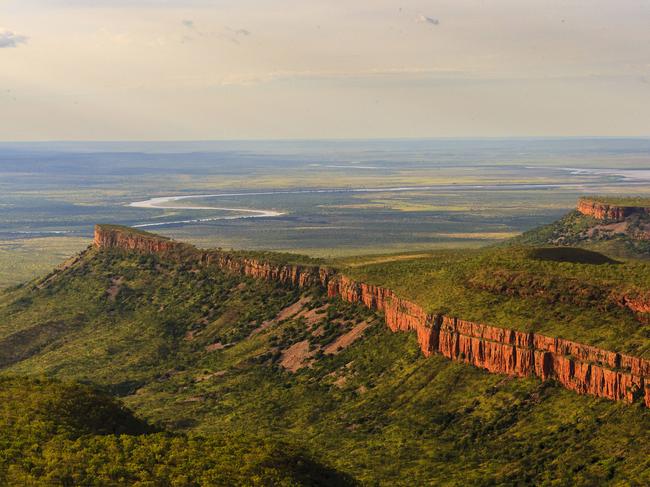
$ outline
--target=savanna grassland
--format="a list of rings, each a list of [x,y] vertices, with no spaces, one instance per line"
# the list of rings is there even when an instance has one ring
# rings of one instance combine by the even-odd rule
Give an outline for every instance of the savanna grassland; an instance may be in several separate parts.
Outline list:
[[[583,193],[648,195],[647,165],[648,139],[531,139],[453,140],[420,140],[151,143],[118,143],[0,144],[0,239],[11,254],[1,262],[13,262],[0,273],[0,287],[45,273],[61,260],[55,245],[41,247],[37,258],[25,251],[39,244],[32,237],[55,237],[63,239],[90,238],[94,224],[154,225],[148,229],[205,247],[290,251],[321,257],[335,257],[455,248],[476,248],[502,241],[556,219],[573,207],[577,196]],[[175,209],[129,207],[129,203],[165,196],[194,196],[204,194],[213,197],[174,201]],[[271,210],[284,214],[273,218],[226,219],[246,214],[230,210],[191,209],[187,206]]]
[[[551,383],[493,375],[439,356],[423,358],[413,335],[389,332],[380,316],[358,306],[327,298],[318,287],[301,291],[156,256],[89,249],[67,267],[35,281],[5,290],[0,296],[0,363],[6,396],[30,406],[19,409],[4,401],[2,423],[4,443],[0,471],[5,480],[77,484],[121,482],[143,485],[154,480],[171,485],[415,485],[644,485],[650,481],[650,416],[646,408],[576,395]],[[582,252],[557,253],[517,248],[508,254],[492,250],[462,255],[448,251],[424,256],[346,258],[345,269],[371,279],[390,278],[397,289],[401,275],[417,284],[422,278],[448,284],[453,305],[468,305],[475,288],[460,289],[460,279],[481,270],[519,270],[531,276],[545,275],[554,287],[569,277],[601,285],[622,272],[634,285],[645,286],[647,275],[631,264],[613,263],[597,254]],[[474,309],[493,310],[496,304],[479,295]],[[634,348],[641,339],[638,330],[625,343]],[[515,316],[521,309],[506,305],[503,312]],[[536,302],[520,296],[522,309]],[[415,288],[401,287],[398,291],[411,294]],[[292,256],[276,256],[281,263]],[[605,329],[592,329],[593,337]],[[449,269],[459,268],[455,278]]]
[[[59,236],[55,237],[19,238],[8,240],[0,240],[0,268],[2,272],[0,279],[0,288],[18,284],[32,279],[37,276],[45,274],[51,271],[53,267],[89,245],[88,239],[81,237],[68,237]]]
[[[521,140],[356,141],[154,144],[3,144],[0,152],[0,485],[377,485],[633,485],[650,485],[650,414],[647,408],[574,394],[551,382],[495,375],[439,356],[423,357],[413,334],[389,332],[380,314],[327,296],[322,288],[293,289],[177,259],[87,247],[96,222],[133,225],[205,247],[248,249],[244,254],[277,263],[298,262],[330,266],[358,280],[386,286],[432,312],[564,338],[649,358],[650,331],[647,313],[629,308],[627,300],[650,290],[647,244],[620,233],[600,231],[601,223],[569,211],[580,194],[597,192],[607,199],[622,192],[646,198],[647,139]],[[212,195],[181,201],[172,209],[133,207],[130,203],[156,197]],[[278,211],[278,217],[242,219],[235,208]]]

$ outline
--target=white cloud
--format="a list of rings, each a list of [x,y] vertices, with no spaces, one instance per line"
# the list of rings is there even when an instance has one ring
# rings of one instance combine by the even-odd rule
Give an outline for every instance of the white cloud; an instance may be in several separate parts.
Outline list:
[[[234,28],[226,27],[221,35],[221,37],[226,39],[232,43],[239,44],[241,38],[250,36],[252,34],[249,30],[242,28]]]
[[[439,20],[435,18],[421,14],[420,14],[416,20],[420,23],[427,23],[431,25],[437,25],[439,24]]]
[[[8,30],[0,28],[0,48],[13,48],[17,47],[21,44],[26,44],[28,39],[26,36],[20,35]]]

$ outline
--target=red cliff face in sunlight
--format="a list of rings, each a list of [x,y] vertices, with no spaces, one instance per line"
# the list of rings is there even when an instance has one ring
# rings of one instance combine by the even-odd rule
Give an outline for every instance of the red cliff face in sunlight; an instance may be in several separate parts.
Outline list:
[[[536,376],[544,380],[554,380],[573,391],[613,400],[630,402],[641,400],[650,408],[650,361],[558,338],[466,321],[453,317],[429,314],[420,305],[399,297],[390,289],[355,281],[330,269],[315,266],[281,265],[215,251],[199,251],[188,245],[115,227],[97,226],[95,232],[95,247],[100,248],[116,248],[150,253],[173,254],[207,265],[214,265],[231,272],[292,286],[304,287],[318,285],[327,289],[328,296],[363,305],[384,314],[387,326],[393,331],[415,331],[423,355],[439,353],[450,359],[467,363],[494,373],[500,373],[519,377]],[[648,296],[631,299],[640,312],[649,312]]]
[[[99,248],[120,248],[126,250],[132,250],[159,253],[166,253],[175,251],[187,246],[183,244],[167,239],[160,237],[153,236],[123,229],[119,227],[104,227],[96,226],[94,234],[94,245]]]
[[[286,285],[302,287],[313,285],[324,285],[327,281],[331,272],[326,269],[313,266],[289,265],[279,265],[266,262],[262,262],[256,259],[238,257],[222,253],[216,253],[212,251],[207,251],[202,253],[202,262],[209,264],[216,265],[221,268],[236,273],[256,278],[272,281],[276,281]]]
[[[613,220],[617,221],[622,220],[633,214],[640,213],[650,213],[650,208],[627,206],[620,206],[604,203],[586,198],[584,198],[579,200],[577,207],[578,211],[583,214],[601,220]]]

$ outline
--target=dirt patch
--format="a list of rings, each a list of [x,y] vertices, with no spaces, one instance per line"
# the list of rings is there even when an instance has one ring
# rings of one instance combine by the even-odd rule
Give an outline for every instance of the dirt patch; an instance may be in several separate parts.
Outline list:
[[[296,302],[289,306],[281,310],[278,314],[274,319],[274,321],[282,321],[295,315],[301,311],[305,305],[313,299],[309,296],[301,298]]]
[[[337,387],[342,389],[345,385],[347,381],[347,377],[344,375],[340,376],[332,383]]]
[[[215,342],[205,347],[205,350],[209,352],[220,350],[225,348],[225,345],[220,342]]]
[[[260,326],[256,328],[250,333],[249,338],[254,336],[262,332],[270,327],[275,321],[273,320],[265,320]]]
[[[317,314],[316,309],[302,312],[305,305],[311,301],[312,297],[303,297],[298,301],[283,309],[271,320],[266,320],[258,327],[250,333],[249,338],[261,333],[275,323],[279,322],[292,317],[305,317],[307,324],[311,325],[321,319]],[[317,309],[324,309],[327,306],[325,306]]]
[[[120,276],[111,278],[111,284],[108,289],[107,293],[109,300],[114,302],[119,292],[124,281],[124,277]]]
[[[298,317],[303,317],[306,323],[310,327],[326,318],[326,311],[330,305],[327,304],[320,307],[305,311],[300,313]]]
[[[365,331],[370,325],[368,321],[363,321],[344,334],[340,336],[333,342],[326,346],[323,350],[325,354],[336,354],[347,347],[363,335]]]
[[[309,350],[309,343],[307,339],[294,344],[285,350],[282,354],[280,365],[284,368],[292,372],[295,372],[301,368],[310,365],[309,359],[311,358],[314,352]],[[304,362],[308,361],[308,363]]]

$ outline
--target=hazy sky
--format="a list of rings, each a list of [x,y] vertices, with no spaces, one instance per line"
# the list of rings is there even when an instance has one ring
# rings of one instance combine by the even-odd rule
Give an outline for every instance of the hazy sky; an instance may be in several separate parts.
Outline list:
[[[0,0],[0,140],[174,139],[591,135],[650,135],[650,1],[646,0],[482,0],[401,1],[365,0]]]

